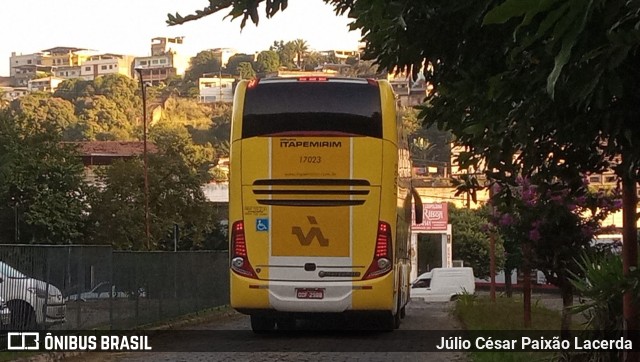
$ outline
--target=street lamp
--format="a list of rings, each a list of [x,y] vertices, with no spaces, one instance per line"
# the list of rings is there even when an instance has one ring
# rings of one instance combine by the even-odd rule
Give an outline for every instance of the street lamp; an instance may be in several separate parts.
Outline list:
[[[14,197],[12,197],[13,204],[14,208],[14,243],[18,245],[19,239],[19,226],[18,205],[18,200]]]
[[[149,193],[148,170],[147,143],[147,119],[146,88],[143,78],[143,68],[137,67],[134,69],[138,74],[140,82],[142,96],[143,110],[143,154],[144,176],[144,200],[145,206],[144,210],[146,243],[147,245],[147,249],[150,250],[150,231],[149,208]]]

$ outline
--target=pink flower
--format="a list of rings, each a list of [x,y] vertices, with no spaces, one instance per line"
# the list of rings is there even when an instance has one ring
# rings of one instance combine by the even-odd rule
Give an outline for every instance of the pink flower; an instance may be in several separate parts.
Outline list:
[[[621,209],[623,207],[623,203],[621,199],[615,199],[613,202],[613,208],[616,209]]]
[[[528,235],[530,240],[535,242],[536,241],[540,240],[541,236],[540,233],[538,229],[533,229],[529,231],[529,235]]]
[[[514,219],[512,215],[510,214],[504,214],[500,216],[499,225],[502,226],[509,226],[513,224],[514,223]]]

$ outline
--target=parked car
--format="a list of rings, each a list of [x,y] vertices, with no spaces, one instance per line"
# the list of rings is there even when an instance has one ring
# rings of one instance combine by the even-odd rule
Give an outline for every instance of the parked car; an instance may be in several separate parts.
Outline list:
[[[455,267],[453,268],[435,268],[421,275],[412,283],[411,292],[411,298],[421,298],[428,302],[443,302],[453,300],[459,295],[465,293],[475,294],[475,280],[472,267]]]
[[[109,282],[101,282],[89,291],[69,295],[65,300],[72,301],[83,301],[113,298],[121,298],[134,299],[137,297],[143,298],[147,296],[144,288],[138,288],[136,292],[122,290]]]
[[[5,262],[0,260],[0,278],[2,278],[2,283],[0,283],[0,295],[2,295],[10,312],[10,328],[17,330],[33,330],[39,327],[45,327],[65,322],[66,308],[60,289],[49,283],[29,277]]]
[[[0,330],[5,330],[10,329],[11,317],[11,312],[7,306],[6,302],[5,302],[4,298],[0,297]]]

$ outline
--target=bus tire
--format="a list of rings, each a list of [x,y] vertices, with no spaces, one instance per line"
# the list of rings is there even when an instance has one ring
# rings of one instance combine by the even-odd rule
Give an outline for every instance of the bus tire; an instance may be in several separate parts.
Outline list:
[[[262,334],[267,333],[274,330],[276,324],[275,319],[263,316],[251,315],[250,320],[251,318],[251,327],[254,333],[258,334]]]
[[[398,296],[396,312],[393,316],[393,325],[394,329],[398,329],[400,327],[401,321],[401,310],[402,308],[400,307],[401,301],[400,303],[400,299]]]
[[[378,326],[380,331],[385,332],[390,332],[394,330],[395,328],[395,315],[391,312],[385,312],[378,317]]]

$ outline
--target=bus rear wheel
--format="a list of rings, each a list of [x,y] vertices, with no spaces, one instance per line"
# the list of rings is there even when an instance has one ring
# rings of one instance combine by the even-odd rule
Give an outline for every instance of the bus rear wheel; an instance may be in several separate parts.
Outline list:
[[[250,320],[251,318],[251,327],[254,333],[259,334],[267,333],[274,330],[276,324],[275,319],[264,316],[255,315],[251,315]]]

